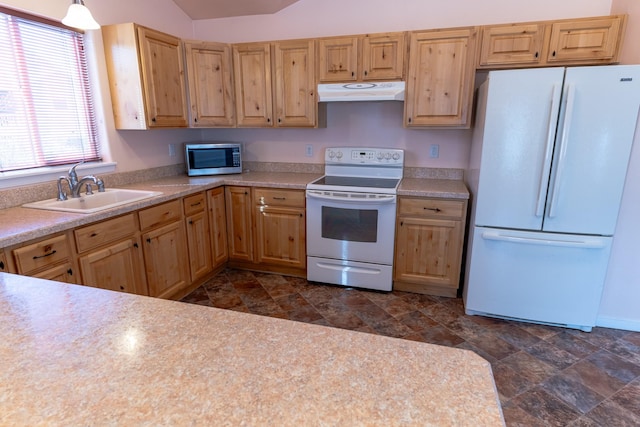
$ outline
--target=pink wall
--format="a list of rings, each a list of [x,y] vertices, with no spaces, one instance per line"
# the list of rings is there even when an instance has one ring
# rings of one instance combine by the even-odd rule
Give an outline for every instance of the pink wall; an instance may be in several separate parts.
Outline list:
[[[640,331],[640,312],[639,307],[640,293],[640,223],[638,219],[640,211],[640,119],[639,121],[627,177],[616,231],[613,243],[609,267],[602,299],[598,321],[598,325]],[[640,64],[640,1],[636,0],[613,0],[612,13],[616,14],[623,13],[628,14],[627,31],[620,61],[625,64]]]

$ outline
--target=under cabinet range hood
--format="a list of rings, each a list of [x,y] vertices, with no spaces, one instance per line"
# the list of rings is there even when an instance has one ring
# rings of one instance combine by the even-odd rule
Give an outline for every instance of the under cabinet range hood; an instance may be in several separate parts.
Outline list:
[[[405,81],[393,81],[391,82],[362,82],[329,84],[318,84],[318,90],[319,102],[341,102],[364,101],[404,101],[405,85]]]

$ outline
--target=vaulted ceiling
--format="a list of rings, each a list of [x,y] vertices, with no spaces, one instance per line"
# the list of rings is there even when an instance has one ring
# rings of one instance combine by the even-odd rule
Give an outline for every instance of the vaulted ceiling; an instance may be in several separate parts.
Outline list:
[[[275,13],[285,8],[299,0],[173,0],[192,20],[221,18],[239,16],[270,14]]]

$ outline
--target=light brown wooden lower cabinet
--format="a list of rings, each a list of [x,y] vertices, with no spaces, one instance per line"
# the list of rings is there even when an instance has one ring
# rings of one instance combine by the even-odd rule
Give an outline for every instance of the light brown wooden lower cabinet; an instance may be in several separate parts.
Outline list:
[[[16,272],[19,274],[68,283],[80,283],[73,259],[70,244],[71,237],[65,233],[63,234],[46,237],[41,240],[13,249],[12,252]]]
[[[398,210],[393,290],[453,297],[458,295],[467,204],[466,200],[452,200],[405,197],[400,197]]]
[[[142,295],[148,295],[143,265],[142,250],[139,237],[135,236],[97,249],[85,255],[80,256],[78,260],[82,274],[82,282],[86,285],[110,290],[127,292]]]
[[[189,272],[188,268],[186,239],[184,227],[181,222],[174,222],[143,234],[145,264],[150,296],[168,298],[173,294],[186,287],[189,283]]]
[[[6,256],[4,250],[0,250],[0,272],[8,272],[8,265]]]
[[[226,263],[228,259],[227,236],[225,202],[225,191],[223,186],[207,191],[210,230],[211,234],[213,266],[216,268]]]

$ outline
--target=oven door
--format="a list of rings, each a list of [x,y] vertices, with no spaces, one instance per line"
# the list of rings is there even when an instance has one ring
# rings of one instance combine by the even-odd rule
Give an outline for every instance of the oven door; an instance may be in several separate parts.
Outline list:
[[[381,194],[312,190],[307,190],[307,255],[309,256],[369,263],[392,265],[393,261],[396,211],[396,196],[392,194]]]

